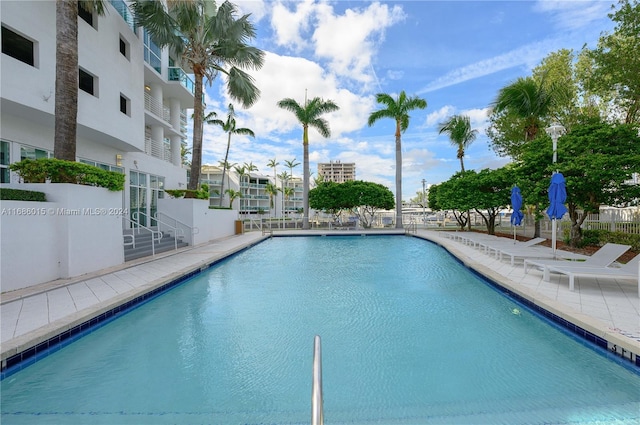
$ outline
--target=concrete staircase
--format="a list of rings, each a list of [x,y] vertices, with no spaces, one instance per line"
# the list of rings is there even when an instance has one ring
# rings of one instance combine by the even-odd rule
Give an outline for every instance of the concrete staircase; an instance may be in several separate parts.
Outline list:
[[[156,242],[152,251],[152,240],[153,234],[149,230],[143,229],[133,232],[131,229],[123,230],[125,244],[124,251],[125,262],[153,255],[153,251],[156,254],[176,249],[176,242],[173,236],[166,232],[162,232],[162,238]],[[189,245],[178,237],[177,247],[178,249]],[[135,239],[135,247],[130,244],[132,239],[130,235],[133,235]],[[158,237],[156,233],[156,238]]]

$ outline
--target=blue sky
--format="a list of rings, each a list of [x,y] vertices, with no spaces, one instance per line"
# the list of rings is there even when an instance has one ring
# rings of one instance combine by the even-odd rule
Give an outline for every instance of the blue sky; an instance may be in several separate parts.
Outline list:
[[[378,121],[373,127],[367,127],[367,117],[377,108],[375,93],[398,94],[402,89],[409,95],[423,97],[428,103],[427,109],[412,112],[409,129],[403,135],[403,199],[408,200],[422,189],[422,178],[429,184],[445,181],[461,168],[455,150],[445,135],[438,135],[437,124],[454,114],[465,114],[471,117],[473,127],[479,130],[478,139],[466,150],[465,169],[497,168],[508,162],[508,158],[498,158],[491,149],[484,131],[487,125],[487,111],[500,88],[530,73],[547,54],[562,48],[580,50],[584,44],[593,49],[602,31],[612,31],[613,26],[608,16],[613,1],[454,1],[254,1],[236,0],[242,13],[250,13],[259,33],[253,44],[266,52],[263,69],[251,73],[262,93],[260,100],[246,111],[236,104],[237,126],[253,129],[256,139],[233,135],[229,161],[235,163],[253,162],[262,174],[274,175],[266,163],[274,157],[280,163],[276,172],[285,171],[284,160],[302,161],[302,130],[292,113],[279,109],[275,103],[289,96],[302,104],[305,96],[332,99],[342,109],[327,116],[333,135],[325,140],[313,129],[310,133],[310,170],[317,176],[317,163],[330,161],[355,162],[358,179],[380,183],[395,191],[395,160],[394,123],[391,119]],[[227,140],[217,127],[205,125],[203,163],[216,165],[223,159]],[[207,111],[215,111],[224,118],[229,100],[219,78],[206,91]],[[294,169],[294,175],[302,176],[302,165]]]

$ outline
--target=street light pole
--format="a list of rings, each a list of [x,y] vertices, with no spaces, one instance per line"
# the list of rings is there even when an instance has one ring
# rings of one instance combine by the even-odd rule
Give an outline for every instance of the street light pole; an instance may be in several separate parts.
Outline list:
[[[547,133],[552,139],[552,146],[553,152],[552,163],[556,165],[557,159],[557,144],[559,137],[565,133],[565,129],[562,125],[554,124],[549,127],[545,129]],[[556,218],[552,218],[552,247],[554,258],[556,254],[557,238],[557,222]],[[556,168],[556,173],[558,172]]]
[[[426,203],[425,188],[426,180],[424,179],[422,179],[422,196],[423,216],[423,224],[426,228]]]

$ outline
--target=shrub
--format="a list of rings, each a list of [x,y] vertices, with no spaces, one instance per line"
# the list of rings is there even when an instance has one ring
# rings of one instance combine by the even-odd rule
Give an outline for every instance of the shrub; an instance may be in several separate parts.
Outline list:
[[[23,190],[6,188],[0,188],[0,200],[32,201],[46,202],[46,197],[45,193],[36,191]]]
[[[77,162],[62,160],[51,158],[33,159],[25,159],[10,165],[10,169],[18,174],[25,183],[43,183],[47,181],[54,183],[70,183],[94,186],[103,187],[111,191],[120,191],[124,190],[125,175],[120,173],[106,170],[93,166]]]
[[[166,193],[173,198],[181,198],[185,196],[186,190],[178,189],[164,189],[165,193]]]

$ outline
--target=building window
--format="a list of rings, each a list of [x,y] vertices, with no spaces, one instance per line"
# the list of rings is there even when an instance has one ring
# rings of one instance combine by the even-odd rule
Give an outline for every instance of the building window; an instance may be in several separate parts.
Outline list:
[[[124,114],[130,116],[130,109],[131,111],[130,103],[130,99],[121,94],[120,95],[120,111]]]
[[[10,183],[10,172],[9,168],[10,160],[10,144],[5,141],[0,141],[0,183]]]
[[[84,159],[79,159],[79,162],[89,165],[91,165],[104,170],[117,172],[123,174],[124,174],[124,170],[122,167],[116,166],[90,160]]]
[[[78,9],[78,16],[83,20],[93,27],[94,25],[94,17],[92,11],[85,9],[79,2]]]
[[[20,160],[28,159],[32,159],[32,160],[44,158],[49,158],[53,157],[53,152],[42,149],[35,148],[30,146],[26,146],[22,145],[20,149]]]
[[[3,25],[1,30],[2,44],[2,53],[12,57],[29,65],[35,66],[35,48],[34,42],[11,30],[4,26]]]
[[[122,55],[126,58],[129,59],[129,50],[130,52],[129,44],[121,35],[119,38],[119,50]]]
[[[95,90],[95,77],[82,69],[79,69],[79,88],[84,91],[92,95],[96,96],[97,94]]]

